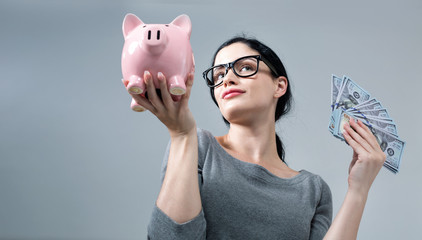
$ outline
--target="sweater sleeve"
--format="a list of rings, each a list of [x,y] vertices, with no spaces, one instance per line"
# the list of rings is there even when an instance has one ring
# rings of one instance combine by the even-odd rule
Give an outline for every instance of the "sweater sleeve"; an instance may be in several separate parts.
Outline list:
[[[201,240],[206,238],[205,235],[206,234],[205,227],[205,220],[203,211],[201,210],[200,214],[193,219],[187,222],[180,224],[174,221],[163,212],[155,205],[153,211],[150,222],[148,228],[148,239],[155,240],[155,239],[164,240],[176,240],[180,239],[187,240],[191,239],[194,240]]]
[[[311,225],[310,239],[315,240],[319,240],[323,239],[331,224],[332,218],[332,197],[330,189],[327,183],[323,179],[319,177],[321,185],[321,195],[320,200],[316,208],[314,216],[312,220]]]
[[[162,240],[176,240],[180,239],[187,240],[192,239],[197,240],[206,239],[206,222],[203,210],[194,218],[189,221],[180,224],[176,222],[159,209],[155,203],[152,213],[148,227],[148,239],[155,240],[157,239]],[[161,174],[161,183],[163,182],[167,166],[170,148],[171,143],[169,142],[163,161],[162,165]],[[198,179],[200,190],[202,186],[202,164],[198,164]],[[201,139],[199,129],[198,132],[198,145],[201,146]]]

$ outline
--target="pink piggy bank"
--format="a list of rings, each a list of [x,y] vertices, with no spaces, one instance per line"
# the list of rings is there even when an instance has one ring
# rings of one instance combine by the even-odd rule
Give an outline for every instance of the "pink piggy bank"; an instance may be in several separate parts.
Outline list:
[[[159,86],[157,78],[158,72],[162,72],[166,78],[169,91],[173,96],[183,95],[186,91],[186,87],[185,82],[189,73],[194,72],[194,59],[192,49],[190,43],[190,38],[192,26],[190,19],[187,15],[181,15],[176,18],[169,24],[144,24],[138,17],[133,14],[127,14],[124,19],[122,28],[125,41],[122,53],[122,58],[121,62],[123,78],[123,82],[127,83],[126,89],[131,93],[145,95],[146,91],[145,83],[143,79],[144,71],[148,70],[153,76],[155,87]],[[138,112],[145,111],[143,107],[139,105],[132,99],[131,109]]]

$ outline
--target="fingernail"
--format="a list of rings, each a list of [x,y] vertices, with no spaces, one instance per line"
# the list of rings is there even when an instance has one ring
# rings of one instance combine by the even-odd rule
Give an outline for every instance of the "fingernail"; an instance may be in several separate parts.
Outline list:
[[[345,132],[346,130],[346,128],[350,128],[350,126],[346,124],[345,124],[342,129],[342,132]]]
[[[157,77],[162,79],[164,76],[162,72],[158,72]]]

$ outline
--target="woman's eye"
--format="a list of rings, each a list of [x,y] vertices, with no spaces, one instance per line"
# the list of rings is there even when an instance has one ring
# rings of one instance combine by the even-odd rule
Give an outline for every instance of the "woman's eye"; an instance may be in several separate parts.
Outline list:
[[[240,71],[242,72],[251,71],[252,69],[252,67],[247,65],[243,66],[242,66]]]
[[[225,75],[224,72],[220,71],[219,72],[215,72],[213,78],[214,82],[217,82],[223,78],[224,78]]]

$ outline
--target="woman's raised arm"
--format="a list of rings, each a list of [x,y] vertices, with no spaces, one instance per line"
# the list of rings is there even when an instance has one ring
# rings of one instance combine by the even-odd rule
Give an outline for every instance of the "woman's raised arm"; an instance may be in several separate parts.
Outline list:
[[[173,99],[167,88],[166,78],[162,73],[158,73],[157,79],[160,85],[161,95],[161,99],[157,94],[152,75],[146,71],[144,77],[148,94],[148,99],[139,95],[132,94],[132,96],[137,103],[155,115],[167,128],[170,134],[171,142],[169,157],[167,164],[167,168],[160,192],[156,202],[157,207],[175,222],[180,223],[186,222],[194,218],[200,213],[202,208],[198,180],[198,145],[196,124],[192,114],[188,106],[188,102],[193,83],[194,74],[189,74],[186,84],[186,93],[179,99]]]
[[[375,137],[367,126],[360,121],[356,122],[351,118],[349,125],[345,124],[343,135],[348,144],[353,148],[353,157],[350,165],[349,172],[348,183],[349,187],[344,201],[340,209],[328,231],[324,239],[340,239],[345,240],[352,239],[356,239],[360,223],[370,188],[377,175],[384,163],[386,156],[381,149]]]

